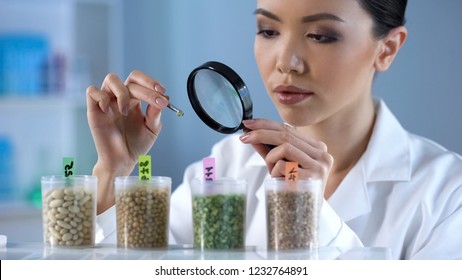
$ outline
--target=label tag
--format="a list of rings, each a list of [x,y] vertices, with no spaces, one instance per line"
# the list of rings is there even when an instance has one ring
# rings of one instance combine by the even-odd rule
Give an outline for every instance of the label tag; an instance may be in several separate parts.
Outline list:
[[[66,178],[72,178],[75,174],[75,161],[73,157],[64,157],[63,160],[63,176]]]
[[[151,156],[149,155],[142,155],[140,156],[139,157],[139,163],[138,167],[139,169],[139,179],[142,180],[150,180],[151,178]]]
[[[204,158],[203,161],[203,166],[204,180],[208,181],[212,181],[215,180],[215,158],[211,157],[207,158]]]
[[[298,179],[299,173],[298,175],[299,169],[298,162],[286,162],[285,173],[285,180],[288,181],[297,181]]]

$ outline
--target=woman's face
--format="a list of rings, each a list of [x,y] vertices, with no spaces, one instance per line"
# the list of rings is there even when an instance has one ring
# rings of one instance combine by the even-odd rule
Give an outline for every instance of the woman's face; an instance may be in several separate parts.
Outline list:
[[[355,112],[358,103],[371,98],[372,81],[375,72],[374,63],[379,52],[378,41],[372,35],[373,22],[371,17],[363,10],[356,0],[258,0],[256,13],[257,27],[254,49],[257,63],[264,83],[269,95],[284,121],[296,126],[303,126],[321,123],[328,120],[341,121],[350,114]]]

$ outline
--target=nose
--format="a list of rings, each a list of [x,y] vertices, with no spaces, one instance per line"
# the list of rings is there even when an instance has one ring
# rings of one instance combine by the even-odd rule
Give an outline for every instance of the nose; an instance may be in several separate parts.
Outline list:
[[[280,53],[277,64],[277,67],[280,72],[286,74],[301,74],[307,71],[307,64],[302,55],[300,55],[300,51],[295,48],[289,44],[285,44],[282,48],[282,50]]]

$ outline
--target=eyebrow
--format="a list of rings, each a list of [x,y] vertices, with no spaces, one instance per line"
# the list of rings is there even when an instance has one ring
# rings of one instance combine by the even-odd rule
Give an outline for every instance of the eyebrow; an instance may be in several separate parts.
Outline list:
[[[306,23],[314,22],[324,20],[329,20],[338,21],[344,23],[345,21],[339,17],[333,14],[329,13],[317,13],[319,14],[315,14],[307,16],[302,17],[301,22]],[[276,21],[282,22],[282,20],[276,15],[264,9],[260,8],[259,8],[254,11],[255,15],[259,14],[267,17]]]

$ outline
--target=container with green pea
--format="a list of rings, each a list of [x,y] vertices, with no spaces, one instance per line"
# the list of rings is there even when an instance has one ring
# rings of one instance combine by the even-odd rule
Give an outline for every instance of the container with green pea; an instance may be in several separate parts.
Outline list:
[[[193,180],[191,184],[194,239],[194,247],[202,249],[221,249],[225,250],[232,249],[241,249],[245,248],[246,201],[246,181],[232,178],[219,178],[212,181],[203,180],[198,178]]]

